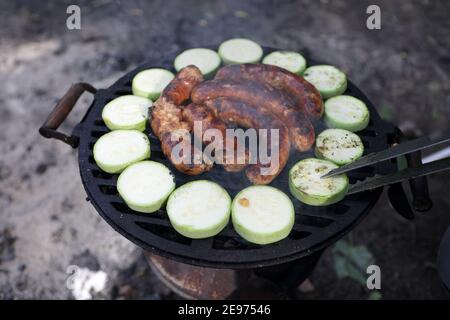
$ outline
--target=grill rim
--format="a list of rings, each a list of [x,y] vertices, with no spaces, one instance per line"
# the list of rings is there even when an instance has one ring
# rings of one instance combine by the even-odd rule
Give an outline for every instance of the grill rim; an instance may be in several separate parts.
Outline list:
[[[378,200],[382,192],[382,188],[363,193],[368,199],[363,210],[352,219],[347,218],[345,227],[340,226],[334,233],[309,248],[279,257],[275,257],[253,261],[241,261],[237,262],[208,260],[181,255],[148,243],[128,230],[132,230],[138,226],[130,226],[130,223],[137,223],[122,216],[120,222],[108,215],[99,200],[100,199],[96,194],[100,192],[95,189],[99,184],[91,181],[95,179],[88,172],[92,171],[89,164],[90,151],[89,145],[93,139],[87,139],[86,135],[90,136],[94,130],[86,131],[87,123],[96,121],[95,112],[100,113],[103,106],[102,101],[109,95],[108,99],[116,97],[115,92],[124,88],[124,84],[128,83],[135,74],[143,69],[153,67],[161,67],[166,68],[172,65],[172,57],[157,64],[147,61],[124,75],[108,88],[98,90],[82,121],[75,127],[74,134],[79,136],[80,142],[78,155],[80,176],[89,200],[101,217],[116,231],[144,249],[167,258],[181,262],[204,267],[242,269],[270,266],[299,259],[326,248],[341,238],[358,224],[370,211]],[[352,95],[356,95],[366,103],[371,111],[371,119],[377,132],[382,132],[386,141],[381,143],[380,139],[375,139],[380,146],[388,147],[388,135],[393,133],[393,127],[381,119],[374,106],[364,93],[349,80],[348,85]],[[377,166],[377,173],[388,173],[391,169],[388,162]],[[324,64],[304,55],[310,65]],[[254,249],[239,250],[241,255],[251,255]],[[212,245],[215,237],[208,240],[209,246],[207,250],[213,250]],[[264,47],[265,54],[278,49]],[[276,252],[276,248],[281,242],[274,245],[268,245]],[[330,224],[335,224],[340,219],[338,215]],[[135,220],[141,215],[136,213]],[[221,231],[217,236],[224,236]],[[296,216],[300,215],[296,211]],[[326,231],[321,231],[323,235]],[[226,250],[221,249],[222,253]],[[209,47],[215,49],[217,47]]]

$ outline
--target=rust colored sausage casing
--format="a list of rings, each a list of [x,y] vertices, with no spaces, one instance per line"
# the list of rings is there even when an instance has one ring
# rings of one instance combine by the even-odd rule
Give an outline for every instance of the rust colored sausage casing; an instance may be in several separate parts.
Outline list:
[[[296,109],[292,100],[280,90],[266,84],[254,81],[243,81],[235,82],[223,80],[210,80],[201,83],[192,90],[191,98],[193,102],[201,104],[208,100],[215,99],[221,97],[226,97],[240,100],[267,110],[280,119],[288,128],[292,143],[297,150],[302,151],[309,150],[313,144],[315,138],[314,129],[310,121],[301,112]]]
[[[220,79],[236,81],[248,80],[264,82],[278,89],[286,92],[294,98],[296,106],[311,120],[316,120],[320,118],[324,111],[323,101],[319,92],[314,86],[302,77],[277,66],[262,64],[241,64],[239,65],[229,65],[221,68],[216,74],[215,79]]]
[[[198,175],[211,169],[212,167],[212,162],[208,158],[207,162],[203,157],[202,150],[195,148],[190,138],[189,132],[184,129],[177,133],[176,131],[162,133],[161,142],[162,151],[176,168],[179,171],[189,175]],[[179,147],[179,153],[174,152],[175,147]],[[184,150],[189,150],[189,153],[184,153]],[[174,139],[175,135],[179,139]],[[176,157],[175,161],[174,155]]]
[[[263,164],[259,161],[255,164],[249,166],[246,170],[246,174],[249,180],[255,184],[268,184],[276,178],[285,166],[289,158],[290,146],[290,139],[288,130],[284,124],[275,116],[267,110],[259,108],[256,106],[234,98],[221,97],[219,98],[205,101],[205,106],[212,110],[224,123],[234,123],[242,127],[261,129],[267,129],[267,152],[272,157],[278,157],[277,165],[272,162]],[[275,145],[272,142],[271,135],[272,133],[270,129],[278,129],[278,139],[274,139]]]
[[[176,105],[180,105],[189,99],[192,89],[197,85],[203,81],[203,76],[201,72],[198,68],[193,65],[190,65],[180,70],[173,80],[169,83],[163,91],[161,96],[167,101],[171,102]]]
[[[181,104],[189,99],[193,87],[197,85],[203,80],[203,76],[198,68],[194,66],[187,66],[180,71],[164,90],[160,98],[155,102],[150,120],[151,127],[154,133],[160,140],[163,153],[174,165],[181,172],[192,175],[197,175],[209,170],[213,167],[210,159],[203,159],[202,155],[202,150],[197,150],[191,142],[189,132],[191,128],[188,122],[182,120]],[[181,151],[177,154],[174,149],[177,145]],[[190,150],[185,153],[182,150]]]
[[[241,171],[248,164],[248,152],[239,153],[238,142],[236,139],[230,141],[226,140],[226,133],[227,127],[225,123],[216,117],[212,111],[205,106],[192,103],[182,109],[183,118],[192,128],[195,124],[195,122],[200,122],[202,127],[202,143],[209,146],[211,145],[215,150],[216,161],[220,161],[226,171],[233,172]],[[213,141],[206,133],[211,129],[217,130],[220,135],[214,135]],[[221,154],[222,155],[221,159],[216,158]]]

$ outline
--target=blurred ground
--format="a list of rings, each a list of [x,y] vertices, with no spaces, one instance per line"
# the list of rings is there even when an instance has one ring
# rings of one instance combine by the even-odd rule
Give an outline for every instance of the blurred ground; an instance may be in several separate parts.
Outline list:
[[[132,67],[146,60],[155,59],[180,48],[214,44],[235,36],[247,37],[267,46],[306,51],[318,59],[330,62],[344,69],[352,80],[365,91],[385,118],[416,134],[430,133],[448,127],[450,116],[450,3],[446,1],[137,1],[12,1],[0,0],[0,186],[0,298],[69,298],[66,269],[72,264],[106,272],[108,278],[107,287],[97,296],[109,298],[142,298],[157,299],[171,297],[170,292],[156,280],[145,264],[138,248],[111,229],[85,200],[85,194],[78,174],[77,153],[62,143],[42,139],[37,132],[51,108],[72,82],[87,81],[98,87],[106,87]],[[428,213],[419,215],[413,223],[404,221],[395,214],[384,197],[369,216],[347,238],[352,244],[365,246],[373,255],[382,272],[382,297],[387,299],[406,298],[446,298],[436,274],[435,261],[440,238],[450,222],[450,196],[447,185],[450,172],[429,179],[435,207]],[[338,280],[334,272],[332,253],[327,251],[312,277],[313,291],[298,294],[302,298],[368,298],[369,292],[351,279]],[[369,4],[379,4],[382,12],[382,30],[367,31],[365,10]],[[75,3],[81,6],[82,30],[68,31],[65,25],[67,5]],[[65,127],[70,129],[80,118],[90,98],[84,96]]]

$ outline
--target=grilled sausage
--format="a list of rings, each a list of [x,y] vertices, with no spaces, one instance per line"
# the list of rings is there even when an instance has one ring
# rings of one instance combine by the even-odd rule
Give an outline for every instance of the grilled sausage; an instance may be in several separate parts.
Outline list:
[[[314,129],[310,121],[300,112],[295,108],[291,99],[281,91],[266,84],[254,81],[236,82],[221,80],[210,80],[201,83],[192,90],[191,99],[193,102],[201,104],[208,100],[223,97],[235,98],[260,107],[270,112],[279,118],[286,125],[289,130],[292,145],[299,151],[305,151],[311,148],[314,142]]]
[[[217,117],[227,124],[234,123],[242,127],[261,129],[268,129],[267,144],[267,153],[272,157],[278,157],[278,166],[271,166],[271,163],[263,164],[259,161],[255,164],[249,166],[246,170],[246,174],[249,180],[255,184],[268,184],[276,178],[285,166],[289,158],[290,146],[290,140],[287,127],[278,118],[268,111],[238,99],[222,97],[217,99],[205,100],[204,105],[214,112]],[[271,133],[270,129],[278,129],[279,139],[275,142],[278,149],[278,155],[275,152],[275,145],[271,145]]]
[[[166,157],[173,163],[177,170],[190,175],[197,175],[209,170],[212,168],[212,163],[207,159],[203,159],[202,151],[194,147],[190,140],[190,131],[191,129],[190,124],[182,120],[182,112],[180,106],[182,103],[189,99],[192,88],[203,80],[202,74],[198,68],[194,66],[187,66],[180,71],[164,90],[159,99],[155,102],[151,118],[151,126],[154,133],[160,140],[162,150]],[[174,153],[174,149],[177,145],[181,150],[178,154]],[[183,150],[190,150],[190,153],[184,153]],[[173,158],[174,154],[178,157]]]
[[[220,79],[236,81],[248,80],[259,81],[266,83],[278,89],[286,92],[293,97],[296,105],[310,120],[316,120],[320,118],[324,111],[323,101],[319,92],[314,86],[302,77],[277,66],[262,64],[242,64],[238,65],[229,65],[221,68],[216,74],[215,79]]]
[[[193,88],[204,80],[201,72],[195,65],[190,65],[180,70],[176,76],[165,88],[162,93],[162,97],[172,103],[179,106],[190,98],[191,92]]]
[[[216,117],[211,110],[202,105],[192,103],[182,109],[183,119],[192,127],[194,126],[194,122],[201,122],[202,126],[202,131],[203,143],[207,145],[211,145],[215,150],[216,161],[220,161],[226,171],[233,172],[241,171],[247,164],[248,160],[248,153],[243,145],[244,153],[239,153],[238,143],[237,139],[230,141],[226,140],[226,131],[227,127],[225,123]],[[205,132],[210,129],[217,129],[220,133],[220,137],[216,135],[212,141],[210,137],[205,136]],[[221,159],[216,158],[220,155],[222,155]]]

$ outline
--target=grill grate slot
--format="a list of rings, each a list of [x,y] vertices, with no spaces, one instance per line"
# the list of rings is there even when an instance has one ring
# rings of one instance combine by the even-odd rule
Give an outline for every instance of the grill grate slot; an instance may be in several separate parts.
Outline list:
[[[129,88],[120,88],[122,89],[118,89],[113,93],[118,96],[126,95],[130,95],[132,94],[132,90]]]
[[[103,135],[109,131],[106,130],[95,130],[91,131],[91,137],[95,138],[99,138]]]
[[[235,232],[233,227],[231,223],[231,221],[220,233],[221,235],[231,237],[236,237],[238,236],[236,232]]]
[[[327,208],[328,211],[333,213],[334,214],[339,215],[346,214],[351,208],[351,207],[345,204],[341,203],[337,203],[332,207]]]
[[[371,127],[369,127],[361,131],[357,132],[358,135],[362,137],[376,137],[377,135],[376,131],[369,129],[367,129]]]
[[[335,220],[336,218],[335,214],[342,215],[340,214],[345,214],[351,208],[347,205],[340,202],[338,203],[324,207],[318,207],[310,206],[302,204],[298,207],[300,208],[296,210],[296,212],[300,212],[299,215],[301,215],[306,212],[309,216],[313,216],[321,218],[327,218],[325,219]]]
[[[316,227],[323,228],[331,224],[333,221],[332,219],[324,218],[325,217],[312,216],[304,214],[301,214],[296,217],[298,222],[301,224],[307,225],[308,226],[312,226]]]
[[[293,229],[289,235],[289,239],[290,238],[294,240],[300,240],[306,238],[312,234],[310,232],[302,231],[298,231],[294,229]]]
[[[165,226],[161,225],[142,222],[138,222],[137,225],[142,228],[159,236],[160,237],[170,241],[172,241],[185,246],[189,246],[192,242],[192,240],[179,234],[170,226]]]
[[[108,195],[118,195],[118,192],[116,186],[108,185],[99,185],[99,188],[102,193]]]
[[[94,121],[94,125],[97,126],[101,127],[106,129],[107,128],[106,125],[102,119],[98,119]]]
[[[146,224],[161,225],[159,226],[171,227],[171,223],[167,220],[152,214],[150,217],[149,214],[142,213],[136,214],[136,212],[134,212],[129,215],[133,215],[134,221],[135,223],[139,225],[143,223]]]
[[[165,159],[163,158],[165,157],[163,152],[159,149],[155,147],[155,149],[151,144],[151,158],[161,159]]]
[[[120,213],[128,214],[133,215],[133,214],[137,214],[134,210],[130,209],[125,203],[121,202],[111,202],[111,204],[113,207],[115,209]]]
[[[258,249],[262,248],[262,246],[250,243],[242,238],[224,236],[219,234],[219,235],[215,236],[213,241],[212,248],[220,250],[251,250]]]
[[[107,173],[100,170],[93,170],[91,171],[94,178],[97,178],[105,180],[113,180],[115,177],[112,175]]]

